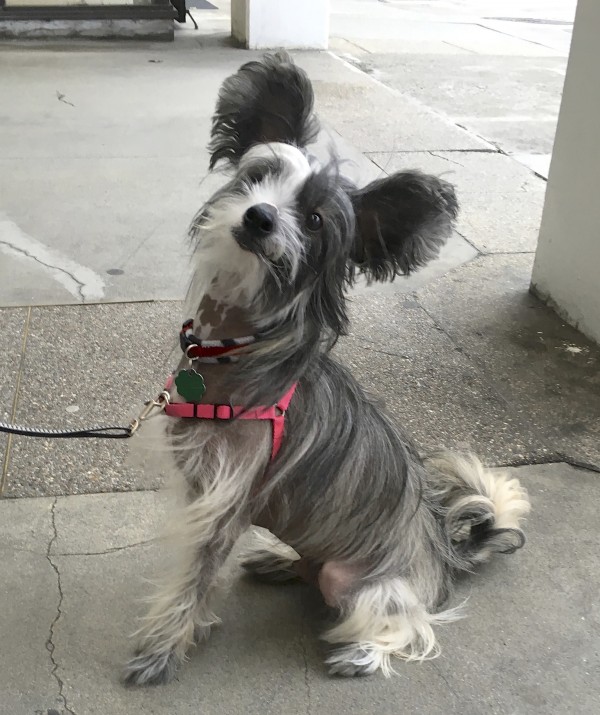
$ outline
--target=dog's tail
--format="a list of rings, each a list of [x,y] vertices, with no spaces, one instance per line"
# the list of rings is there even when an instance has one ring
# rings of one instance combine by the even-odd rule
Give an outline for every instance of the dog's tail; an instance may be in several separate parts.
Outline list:
[[[519,525],[531,507],[526,491],[516,478],[511,478],[505,473],[494,473],[484,468],[477,456],[441,451],[427,456],[424,460],[433,489],[435,498],[440,504],[443,510],[447,532],[451,543],[451,558],[457,568],[468,570],[490,558],[493,553],[512,553],[524,545],[526,539]]]

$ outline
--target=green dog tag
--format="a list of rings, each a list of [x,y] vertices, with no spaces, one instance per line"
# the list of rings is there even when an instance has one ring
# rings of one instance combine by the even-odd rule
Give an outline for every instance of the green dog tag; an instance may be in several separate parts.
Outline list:
[[[188,369],[180,372],[175,379],[175,384],[179,395],[189,402],[194,403],[199,403],[206,391],[206,387],[204,379],[202,375],[193,369]]]

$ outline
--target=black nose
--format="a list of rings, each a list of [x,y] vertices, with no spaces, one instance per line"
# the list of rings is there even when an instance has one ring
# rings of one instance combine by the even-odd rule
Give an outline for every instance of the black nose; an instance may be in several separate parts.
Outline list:
[[[276,218],[276,208],[266,203],[261,203],[253,206],[248,209],[244,215],[243,219],[244,227],[254,235],[258,237],[270,234],[274,229]]]

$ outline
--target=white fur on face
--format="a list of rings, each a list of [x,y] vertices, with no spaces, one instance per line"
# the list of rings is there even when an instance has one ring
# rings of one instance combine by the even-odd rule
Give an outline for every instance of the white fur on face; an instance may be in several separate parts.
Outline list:
[[[249,149],[243,157],[240,163],[240,169],[244,169],[252,160],[260,158],[265,159],[276,158],[283,161],[291,177],[294,174],[299,185],[305,180],[311,172],[311,166],[305,154],[299,149],[289,144],[277,142],[272,142],[256,145]]]
[[[298,221],[296,202],[298,193],[313,169],[303,152],[291,145],[277,142],[255,145],[242,157],[237,174],[243,182],[244,173],[255,161],[274,159],[282,163],[282,171],[255,181],[244,182],[242,191],[223,196],[210,205],[207,219],[203,221],[197,253],[197,261],[189,296],[191,308],[197,306],[199,300],[208,290],[224,303],[247,306],[258,294],[270,269],[269,262],[283,262],[290,278],[295,276],[304,253],[301,230]],[[263,202],[277,208],[277,226],[273,234],[264,240],[262,257],[240,247],[234,237],[234,231],[242,226],[244,215],[249,208]]]
[[[277,228],[269,238],[265,240],[265,252],[271,260],[278,261],[287,257],[290,273],[294,275],[303,252],[303,247],[300,238],[301,234],[296,207],[296,201],[299,191],[312,171],[310,164],[304,153],[294,146],[277,142],[257,145],[249,150],[240,161],[240,174],[257,160],[276,159],[282,163],[283,169],[281,173],[274,175],[267,175],[263,180],[249,184],[247,192],[235,206],[236,215],[231,218],[240,226],[245,212],[254,205],[265,203],[277,208]]]

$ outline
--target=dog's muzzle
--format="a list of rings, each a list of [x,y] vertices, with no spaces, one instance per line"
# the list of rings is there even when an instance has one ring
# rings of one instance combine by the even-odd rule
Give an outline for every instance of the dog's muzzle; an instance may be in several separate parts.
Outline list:
[[[242,222],[242,226],[234,231],[234,236],[239,245],[246,250],[255,252],[261,249],[265,239],[272,235],[277,225],[278,211],[276,207],[267,203],[260,203],[252,206],[245,212]]]

